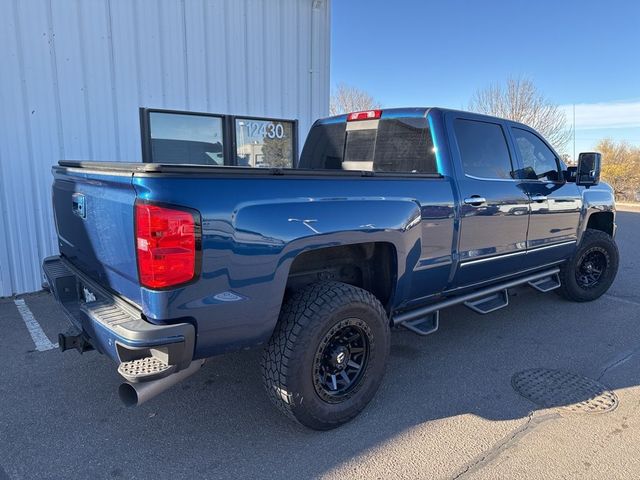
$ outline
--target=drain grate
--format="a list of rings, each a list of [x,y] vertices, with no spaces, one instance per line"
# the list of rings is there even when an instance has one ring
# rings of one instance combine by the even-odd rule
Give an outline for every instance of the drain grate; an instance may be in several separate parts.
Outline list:
[[[597,381],[567,371],[539,368],[517,372],[512,378],[512,386],[522,396],[541,406],[548,408],[560,408],[575,413],[604,413],[612,410],[617,406],[618,400],[616,394]]]

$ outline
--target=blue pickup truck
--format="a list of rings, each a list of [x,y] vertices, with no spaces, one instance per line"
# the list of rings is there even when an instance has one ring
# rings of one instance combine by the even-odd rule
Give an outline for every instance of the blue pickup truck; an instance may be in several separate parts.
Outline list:
[[[459,303],[482,315],[508,305],[508,289],[524,284],[543,292],[554,290],[571,301],[594,301],[609,289],[618,269],[614,198],[611,187],[599,182],[600,154],[582,153],[577,167],[567,168],[545,139],[528,126],[494,117],[437,108],[408,108],[359,112],[318,120],[310,131],[296,169],[271,169],[173,164],[62,161],[53,168],[53,199],[60,254],[43,260],[46,284],[67,312],[73,326],[59,337],[60,349],[96,350],[113,358],[124,381],[118,392],[126,405],[141,404],[197,371],[208,357],[261,346],[263,377],[269,397],[284,414],[313,429],[331,429],[355,417],[370,402],[382,380],[394,326],[423,336],[437,331],[440,310]]]

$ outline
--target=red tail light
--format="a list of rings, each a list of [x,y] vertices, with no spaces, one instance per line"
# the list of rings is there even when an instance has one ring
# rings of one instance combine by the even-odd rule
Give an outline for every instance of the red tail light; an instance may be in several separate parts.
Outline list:
[[[199,249],[199,216],[188,211],[155,205],[136,202],[135,208],[137,260],[140,282],[143,286],[155,289],[160,289],[175,286],[192,280],[196,275],[196,255]]]
[[[382,110],[378,109],[373,110],[364,111],[349,113],[347,117],[347,121],[367,120],[374,119],[379,119],[381,116]]]

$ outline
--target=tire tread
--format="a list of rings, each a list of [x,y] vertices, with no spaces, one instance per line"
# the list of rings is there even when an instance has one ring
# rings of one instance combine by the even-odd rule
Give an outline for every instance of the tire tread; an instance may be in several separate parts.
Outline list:
[[[586,229],[584,233],[579,247],[571,258],[561,266],[559,274],[561,285],[557,290],[560,295],[568,300],[576,302],[582,302],[594,300],[606,291],[608,287],[599,295],[594,298],[579,289],[575,284],[575,263],[583,248],[588,245],[599,242],[607,244],[610,248],[613,264],[611,268],[614,268],[613,279],[617,271],[619,260],[619,254],[617,246],[612,237],[605,232],[593,229]]]
[[[278,323],[267,346],[264,350],[261,361],[263,382],[270,399],[277,409],[292,420],[299,421],[294,412],[295,403],[288,382],[296,347],[304,330],[316,319],[322,317],[351,302],[366,304],[376,310],[381,317],[387,318],[384,309],[376,297],[366,290],[340,282],[331,281],[311,284],[297,291],[284,303]],[[342,418],[332,422],[325,419],[317,419],[319,423],[339,425],[349,420]],[[389,334],[386,339],[388,350]]]

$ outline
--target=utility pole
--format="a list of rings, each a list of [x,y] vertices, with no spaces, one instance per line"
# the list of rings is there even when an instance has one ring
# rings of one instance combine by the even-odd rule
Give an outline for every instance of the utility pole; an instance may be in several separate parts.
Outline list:
[[[575,164],[577,162],[576,155],[576,134],[575,113],[575,102],[573,105],[573,160]]]

